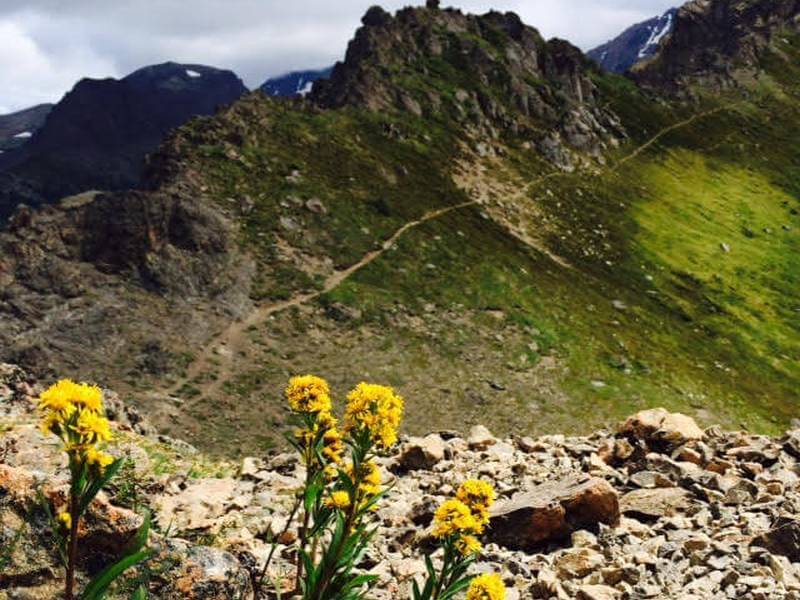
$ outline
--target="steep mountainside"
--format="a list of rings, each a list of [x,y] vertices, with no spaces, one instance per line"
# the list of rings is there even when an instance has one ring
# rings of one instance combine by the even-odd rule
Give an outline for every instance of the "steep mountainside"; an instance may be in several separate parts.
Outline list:
[[[0,151],[4,152],[20,146],[29,140],[32,136],[44,123],[53,106],[52,104],[41,104],[36,106],[13,113],[0,116]]]
[[[308,70],[291,72],[284,75],[268,79],[260,88],[263,92],[269,96],[279,96],[283,97],[304,96],[311,91],[313,83],[317,80],[329,77],[333,67],[318,70]]]
[[[566,41],[546,41],[512,14],[466,15],[429,6],[391,14],[371,8],[342,62],[304,103],[274,102],[260,92],[247,95],[214,117],[195,119],[170,136],[149,164],[144,191],[83,196],[43,210],[19,213],[0,237],[0,358],[46,371],[112,383],[164,428],[209,450],[228,454],[271,447],[286,419],[279,396],[287,375],[307,371],[325,374],[339,391],[361,378],[391,383],[405,396],[411,432],[486,423],[499,432],[575,431],[657,403],[727,424],[774,432],[795,416],[800,372],[800,161],[800,35],[787,31],[764,42],[756,56],[759,77],[725,92],[714,87],[691,104],[641,91],[631,80],[601,71]]]
[[[45,124],[23,147],[0,157],[0,223],[9,215],[17,204],[23,202],[34,206],[72,194],[94,189],[114,190],[138,186],[145,155],[155,150],[169,131],[195,116],[212,114],[219,105],[228,104],[240,97],[246,90],[241,81],[231,72],[204,66],[165,63],[140,69],[122,79],[82,80],[53,108]]]
[[[618,73],[625,73],[635,64],[654,55],[657,51],[661,42],[672,30],[678,9],[671,9],[664,14],[634,25],[612,40],[588,52],[587,56],[595,61],[607,70]]]
[[[725,87],[742,77],[750,78],[759,71],[764,53],[774,40],[779,53],[781,44],[790,45],[787,35],[800,31],[800,0],[691,0],[678,11],[674,31],[652,60],[639,64],[635,70],[636,80],[647,86],[676,91],[692,83],[701,83],[705,86]]]

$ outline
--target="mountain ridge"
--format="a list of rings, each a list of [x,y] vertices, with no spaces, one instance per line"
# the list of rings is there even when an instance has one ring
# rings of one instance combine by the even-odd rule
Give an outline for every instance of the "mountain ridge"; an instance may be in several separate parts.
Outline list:
[[[123,189],[137,186],[146,154],[155,150],[169,131],[194,116],[213,113],[218,105],[231,102],[246,92],[244,85],[232,72],[199,65],[184,65],[176,63],[164,63],[140,69],[119,80],[109,78],[101,80],[83,79],[49,112],[46,123],[24,145],[0,157],[0,219],[9,216],[19,202],[35,206],[73,194],[95,189]]]
[[[219,454],[271,447],[284,417],[274,402],[288,373],[328,371],[335,389],[356,375],[389,382],[408,398],[410,431],[485,423],[500,431],[543,432],[590,426],[604,415],[623,415],[656,402],[710,420],[772,432],[790,420],[796,395],[798,343],[794,288],[797,271],[797,90],[798,35],[762,48],[763,79],[742,90],[713,88],[692,103],[664,97],[595,67],[566,42],[546,42],[511,15],[470,16],[427,7],[390,14],[371,10],[344,63],[305,100],[288,103],[249,93],[214,117],[197,118],[171,134],[149,161],[144,191],[88,197],[17,215],[1,238],[4,321],[0,357],[35,368],[77,371],[81,378],[110,380],[168,431]],[[240,449],[225,444],[232,434],[247,440]],[[477,58],[474,69],[460,70],[464,56]]]

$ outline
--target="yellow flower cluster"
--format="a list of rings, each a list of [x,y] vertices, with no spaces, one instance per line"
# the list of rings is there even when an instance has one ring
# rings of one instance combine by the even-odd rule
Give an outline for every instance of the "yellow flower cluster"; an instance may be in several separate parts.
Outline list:
[[[398,429],[402,416],[404,405],[403,399],[394,393],[391,387],[361,382],[347,397],[348,402],[345,413],[345,431],[366,429],[376,445],[385,449],[390,447],[397,441]]]
[[[62,512],[57,515],[56,520],[61,528],[65,531],[70,531],[72,524],[72,515],[68,512]]]
[[[112,435],[109,423],[104,415],[102,393],[99,387],[83,383],[76,383],[67,379],[62,379],[40,394],[38,406],[41,416],[40,428],[45,433],[52,433],[63,441],[66,451],[72,458],[101,472],[106,467],[113,462],[113,457],[99,450],[96,445],[111,440]]]
[[[479,533],[483,530],[479,523],[475,518],[467,505],[457,499],[453,498],[447,500],[439,506],[434,515],[434,526],[433,533],[434,537],[441,538],[459,534],[466,534]]]
[[[349,508],[351,502],[348,492],[342,490],[332,491],[330,496],[325,501],[325,505],[330,508],[342,510]]]
[[[311,375],[291,377],[286,390],[286,395],[291,409],[300,413],[330,413],[332,406],[328,384],[324,379]]]
[[[476,536],[482,533],[489,522],[489,510],[494,501],[495,492],[490,484],[476,480],[468,480],[459,487],[456,493],[456,497],[447,500],[435,511],[433,533],[434,537],[441,538],[454,537],[456,547],[463,556],[479,553],[482,547]]]
[[[482,574],[473,579],[467,591],[466,600],[505,600],[506,596],[506,591],[501,577],[496,574]]]
[[[481,530],[489,521],[489,510],[494,502],[496,494],[492,486],[485,482],[478,480],[466,480],[459,488],[456,494],[456,498],[468,506],[474,517],[481,525]]]

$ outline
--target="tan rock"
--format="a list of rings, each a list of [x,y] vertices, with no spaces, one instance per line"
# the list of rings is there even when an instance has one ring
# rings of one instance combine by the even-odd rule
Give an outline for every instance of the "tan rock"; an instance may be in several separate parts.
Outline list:
[[[639,412],[625,420],[618,428],[618,434],[630,436],[643,440],[650,445],[664,445],[674,448],[688,442],[704,439],[704,434],[692,417],[679,413],[671,413],[662,408],[656,408]]]
[[[532,550],[542,542],[566,538],[574,530],[596,527],[600,523],[617,526],[620,516],[617,492],[603,479],[573,476],[549,482],[518,495],[510,501],[497,504],[493,512],[489,535],[490,540],[511,549]]]
[[[472,427],[468,438],[468,444],[471,450],[484,450],[498,441],[489,430],[488,428],[482,425],[477,425]]]
[[[614,600],[620,597],[620,593],[613,588],[605,585],[583,585],[578,588],[577,597],[578,600]]]
[[[440,436],[436,434],[432,434],[422,438],[412,438],[406,446],[398,461],[401,467],[406,470],[429,470],[444,458],[445,452],[444,444]]]
[[[596,551],[589,548],[581,548],[579,549],[570,551],[556,559],[555,564],[558,575],[562,578],[567,579],[582,578],[588,575],[594,571],[604,566],[605,562],[603,555]]]
[[[627,515],[641,515],[652,518],[658,518],[666,516],[671,516],[684,511],[690,506],[691,494],[682,488],[656,488],[654,489],[638,489],[625,494],[620,500],[620,511]]]

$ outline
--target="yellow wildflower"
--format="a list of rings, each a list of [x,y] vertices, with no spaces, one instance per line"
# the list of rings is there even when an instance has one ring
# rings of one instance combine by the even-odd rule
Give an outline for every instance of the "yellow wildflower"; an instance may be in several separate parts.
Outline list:
[[[293,411],[303,413],[328,413],[331,409],[331,402],[328,384],[321,378],[311,375],[292,377],[286,389],[286,394],[289,405]]]
[[[501,577],[496,574],[483,574],[474,578],[471,583],[467,592],[466,600],[505,600],[506,596],[506,591]]]
[[[50,411],[43,415],[39,425],[40,431],[45,434],[51,434],[60,435],[61,431],[60,425],[63,423],[63,419],[59,413]]]
[[[344,451],[344,444],[340,433],[336,427],[329,428],[331,429],[326,430],[323,436],[323,455],[332,463],[340,463],[342,460],[342,455]]]
[[[79,416],[75,426],[75,430],[86,442],[91,443],[109,441],[111,438],[111,432],[108,420],[104,417],[96,413],[87,411],[83,411]]]
[[[63,414],[66,416],[74,412],[75,408],[73,401],[76,395],[77,384],[67,379],[63,379],[54,384],[40,394],[39,401],[39,408],[44,411],[48,410]]]
[[[83,383],[75,386],[73,402],[77,405],[98,413],[102,412],[103,408],[102,392],[98,386]]]
[[[336,509],[343,510],[350,506],[350,496],[345,490],[338,490],[331,493],[331,495],[325,500],[325,504],[327,507]]]
[[[492,486],[488,483],[473,479],[465,481],[458,489],[456,493],[456,497],[469,507],[476,519],[484,526],[489,523],[489,508],[493,505],[496,494]]]
[[[64,530],[69,531],[72,525],[72,518],[70,512],[61,512],[57,515],[56,519],[58,523]]]
[[[114,459],[111,455],[96,449],[94,446],[90,446],[85,449],[83,456],[86,463],[91,467],[95,467],[102,472],[106,467],[113,463]]]
[[[361,463],[359,471],[356,475],[354,471],[352,463],[347,465],[346,472],[353,482],[358,485],[358,489],[367,497],[376,496],[381,490],[381,485],[382,481],[380,469],[372,460]]]
[[[468,556],[476,554],[480,552],[482,548],[482,544],[475,536],[467,534],[460,537],[455,543],[456,549],[464,556]]]
[[[476,521],[469,507],[458,499],[448,499],[436,511],[434,517],[434,523],[433,536],[439,538],[443,538],[454,534],[473,533],[479,533],[483,530],[480,523]]]
[[[369,431],[370,436],[374,443],[384,448],[392,446],[397,440],[397,432],[402,416],[404,405],[403,399],[395,394],[391,387],[366,383],[362,382],[347,395],[348,403],[345,413],[345,427],[346,431],[365,429]]]

